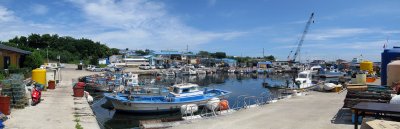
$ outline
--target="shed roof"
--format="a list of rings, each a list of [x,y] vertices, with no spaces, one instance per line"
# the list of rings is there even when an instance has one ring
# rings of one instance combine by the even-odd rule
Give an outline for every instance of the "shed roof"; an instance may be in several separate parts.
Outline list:
[[[18,48],[13,47],[2,44],[0,44],[0,49],[11,51],[24,54],[30,54],[33,52],[23,50]]]
[[[264,61],[266,62],[258,62],[258,64],[273,64],[269,61]]]

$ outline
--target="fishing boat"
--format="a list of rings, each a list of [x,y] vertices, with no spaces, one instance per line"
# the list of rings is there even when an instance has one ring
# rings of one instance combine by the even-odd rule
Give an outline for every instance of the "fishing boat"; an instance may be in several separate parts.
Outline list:
[[[175,76],[175,72],[172,70],[167,70],[169,71],[165,71],[162,73],[166,76]]]
[[[168,94],[164,96],[160,95],[149,96],[126,94],[116,93],[104,93],[106,99],[109,100],[117,111],[130,112],[143,113],[164,112],[175,111],[179,111],[181,106],[189,104],[195,104],[201,106],[205,106],[209,100],[217,98],[222,98],[231,92],[218,89],[209,89],[199,90],[199,86],[196,84],[192,84],[188,83],[186,84],[179,84],[172,86],[172,90]]]
[[[228,71],[226,72],[231,73],[235,73],[235,69],[228,69]]]
[[[196,69],[196,73],[199,74],[206,74],[206,70],[199,68],[200,69]]]
[[[128,74],[127,83],[126,81],[127,86],[135,86],[139,85],[138,76],[138,74],[134,74],[130,73]]]
[[[324,70],[319,72],[318,75],[323,78],[335,78],[343,76],[345,76],[345,73],[339,71],[335,69],[333,70]]]
[[[188,67],[184,67],[180,70],[182,75],[196,75],[197,74],[196,70],[193,69],[195,68]]]
[[[303,71],[299,73],[297,79],[296,77],[295,82],[299,89],[308,88],[312,86],[313,86],[312,81],[312,72],[309,70],[305,70],[307,71]]]
[[[318,71],[322,69],[322,67],[318,65],[316,66],[312,66],[310,69],[312,73],[312,75],[314,75],[318,74]]]

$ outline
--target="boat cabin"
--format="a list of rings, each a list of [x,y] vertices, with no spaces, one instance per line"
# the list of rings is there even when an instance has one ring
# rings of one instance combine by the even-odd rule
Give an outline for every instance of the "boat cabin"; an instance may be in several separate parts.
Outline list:
[[[177,84],[179,85],[174,85],[173,88],[173,93],[178,94],[186,93],[190,93],[199,91],[198,87],[199,87],[198,85],[194,84]]]
[[[191,83],[187,84],[178,84],[173,86],[172,92],[170,92],[170,94],[176,97],[180,96],[181,97],[186,96],[190,96],[194,95],[203,94],[203,92],[199,90],[199,86],[195,84],[190,84]]]
[[[309,71],[302,71],[304,72],[300,72],[298,75],[298,78],[302,78],[307,79],[308,78],[312,78],[311,72]]]

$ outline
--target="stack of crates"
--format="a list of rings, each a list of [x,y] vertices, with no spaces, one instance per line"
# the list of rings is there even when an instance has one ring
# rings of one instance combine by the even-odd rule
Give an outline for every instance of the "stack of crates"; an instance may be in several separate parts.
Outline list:
[[[12,108],[21,109],[28,105],[28,96],[26,96],[25,85],[23,82],[24,76],[21,74],[11,74],[11,76],[9,78],[2,81],[3,87],[2,91],[2,95],[9,96],[10,96],[11,100],[11,102],[10,103]]]

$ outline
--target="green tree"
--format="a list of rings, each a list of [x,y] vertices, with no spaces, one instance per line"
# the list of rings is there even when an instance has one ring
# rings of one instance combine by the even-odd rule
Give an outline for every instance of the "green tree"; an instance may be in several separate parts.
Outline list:
[[[119,52],[120,50],[116,48],[111,48],[110,50],[112,55],[119,55],[120,53]]]
[[[98,65],[98,58],[91,58],[90,60],[90,64],[94,65]]]
[[[215,58],[222,59],[222,58],[226,58],[226,53],[224,52],[216,52],[215,54]]]
[[[146,55],[146,52],[142,50],[135,50],[135,52],[137,55],[141,55],[142,57],[142,55]]]
[[[26,57],[25,61],[24,62],[24,66],[28,67],[29,68],[34,69],[40,67],[40,64],[41,66],[44,62],[44,59],[42,55],[38,52],[40,51],[33,51],[35,52],[31,52],[33,53],[27,56]]]
[[[275,61],[276,60],[274,56],[272,55],[268,55],[270,56],[266,56],[263,58],[269,61]]]
[[[209,55],[210,53],[206,51],[200,51],[196,54],[199,56],[203,58],[209,57]]]

